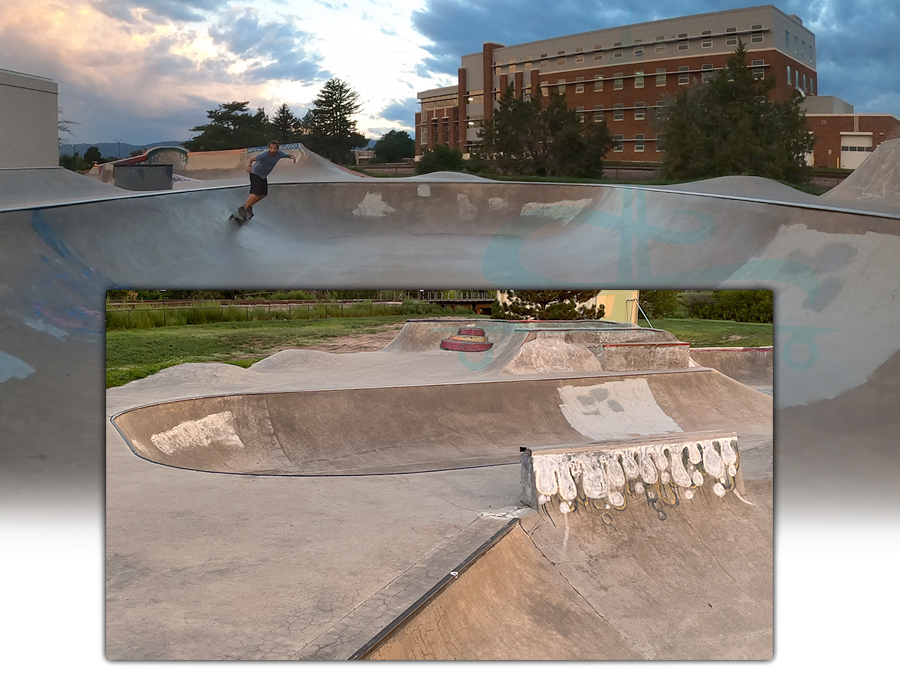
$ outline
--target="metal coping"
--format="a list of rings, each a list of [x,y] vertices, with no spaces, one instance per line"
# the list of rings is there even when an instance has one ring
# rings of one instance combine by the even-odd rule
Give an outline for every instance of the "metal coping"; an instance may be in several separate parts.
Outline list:
[[[513,518],[480,546],[451,572],[447,574],[416,601],[371,639],[350,656],[347,660],[358,660],[363,659],[389,637],[405,622],[421,609],[448,585],[455,580],[472,564],[516,526],[519,522],[519,518]]]
[[[575,185],[570,183],[550,182],[527,182],[484,180],[478,178],[478,182],[489,182],[498,184],[566,186],[571,187],[631,189],[706,198],[710,198],[788,207],[801,208],[809,210],[900,220],[900,209],[896,212],[874,211],[801,202],[672,189],[651,186],[603,184],[585,184]],[[87,199],[80,199],[0,208],[0,213],[18,211],[72,206],[111,201],[119,201],[130,198],[143,198],[167,194],[193,193],[221,189],[247,187],[246,181],[241,183],[214,185],[198,188],[163,190],[153,192]],[[360,178],[335,180],[271,181],[270,185],[279,186],[317,184],[363,184],[402,183],[421,184],[425,182],[440,184],[473,184],[456,180],[420,180],[417,175],[409,178],[384,179],[372,178],[364,180]],[[17,168],[21,169],[46,169],[44,168]]]

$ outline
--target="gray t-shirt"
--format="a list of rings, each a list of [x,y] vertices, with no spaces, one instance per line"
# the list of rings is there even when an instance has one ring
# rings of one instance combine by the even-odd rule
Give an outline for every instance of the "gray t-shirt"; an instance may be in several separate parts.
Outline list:
[[[268,174],[272,171],[279,160],[286,158],[290,158],[290,155],[279,150],[274,155],[270,155],[268,149],[255,157],[252,165],[251,172],[264,179],[267,178]]]

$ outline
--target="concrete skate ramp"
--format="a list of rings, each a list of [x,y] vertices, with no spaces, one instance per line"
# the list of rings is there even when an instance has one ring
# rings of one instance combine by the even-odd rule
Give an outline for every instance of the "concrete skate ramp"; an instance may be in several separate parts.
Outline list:
[[[900,212],[837,207],[837,201],[806,204],[647,187],[486,182],[442,182],[413,178],[405,180],[277,183],[250,223],[238,228],[227,215],[247,197],[244,183],[52,205],[44,202],[0,211],[0,288],[5,298],[0,320],[0,375],[4,488],[17,495],[17,475],[64,492],[76,485],[94,496],[101,483],[103,444],[95,428],[103,392],[104,293],[113,288],[182,289],[416,289],[446,286],[469,289],[635,288],[640,289],[774,289],[776,302],[775,355],[781,440],[795,439],[790,468],[797,491],[808,492],[811,506],[854,497],[863,505],[891,504],[888,487],[900,481],[900,465],[884,427],[868,423],[884,411],[879,390],[900,384],[896,365],[885,365],[900,353],[900,310],[883,308],[897,297],[894,276],[900,273]],[[877,468],[886,501],[872,499],[870,473],[845,471],[840,459],[827,451],[830,439],[850,442],[854,437],[863,441],[855,460]],[[852,392],[861,421],[825,422],[800,407],[830,400],[840,409],[842,397]],[[812,487],[819,475],[841,476],[840,485]]]
[[[646,375],[413,386],[236,395],[175,401],[140,408],[120,414],[113,420],[136,454],[154,462],[187,469],[228,473],[282,475],[359,475],[403,473],[516,463],[520,447],[612,439],[685,431],[732,429],[748,436],[750,444],[771,438],[772,398],[740,385],[715,371],[699,370]]]
[[[54,168],[28,168],[0,169],[0,208],[10,208],[44,204],[69,202],[79,200],[109,198],[129,196],[129,192],[102,183],[96,178],[80,174],[60,167]]]
[[[700,366],[714,368],[729,377],[747,385],[761,386],[773,384],[773,347],[754,347],[750,348],[734,347],[705,347],[691,349],[690,358]]]
[[[639,504],[619,513],[607,525],[591,507],[567,514],[545,512],[525,519],[439,591],[396,621],[389,632],[362,656],[367,659],[394,660],[419,659],[497,659],[530,660],[646,659],[679,660],[771,659],[773,655],[773,533],[771,480],[747,483],[750,506],[733,497],[699,496],[670,510],[664,522],[648,506]]]
[[[880,144],[865,161],[842,182],[823,196],[830,201],[859,201],[892,207],[900,209],[900,139],[891,139]]]
[[[228,151],[192,152],[188,155],[187,165],[177,173],[186,177],[200,180],[247,179],[247,164],[262,151],[249,152],[246,148]],[[333,181],[358,179],[357,175],[311,152],[301,145],[297,148],[292,146],[282,147],[283,151],[299,156],[296,164],[289,160],[280,161],[268,178],[270,182],[292,182],[309,180],[318,181]]]

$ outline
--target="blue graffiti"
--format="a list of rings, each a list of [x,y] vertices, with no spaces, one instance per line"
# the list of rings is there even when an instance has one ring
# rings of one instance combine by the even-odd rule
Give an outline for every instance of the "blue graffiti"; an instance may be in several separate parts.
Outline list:
[[[818,349],[814,339],[816,335],[825,332],[838,332],[838,329],[799,326],[775,325],[775,333],[788,333],[792,335],[784,344],[781,349],[781,353],[785,362],[789,367],[798,371],[803,371],[813,366],[818,358]],[[798,361],[792,357],[792,348],[797,344],[804,344],[808,350],[807,358],[802,361]]]

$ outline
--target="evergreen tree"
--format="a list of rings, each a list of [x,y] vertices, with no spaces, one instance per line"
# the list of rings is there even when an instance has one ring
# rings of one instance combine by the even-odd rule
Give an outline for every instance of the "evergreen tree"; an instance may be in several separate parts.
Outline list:
[[[383,135],[375,145],[374,150],[376,157],[375,162],[380,163],[392,163],[399,162],[406,158],[411,158],[415,156],[415,143],[406,131],[391,131]]]
[[[90,167],[97,163],[101,162],[102,158],[100,150],[97,146],[90,146],[86,151],[83,157],[86,165]]]
[[[292,143],[296,141],[299,136],[301,126],[300,121],[286,104],[282,104],[273,117],[271,121],[271,125],[276,132],[276,138],[281,143]]]
[[[306,130],[302,141],[309,149],[337,163],[350,163],[352,149],[368,145],[368,138],[356,130],[357,121],[350,118],[363,109],[359,102],[359,94],[351,88],[349,84],[337,78],[332,78],[326,82],[314,102],[314,106],[301,121],[301,129]]]
[[[207,151],[237,149],[266,145],[277,134],[263,108],[258,109],[253,115],[247,106],[249,102],[232,102],[223,104],[214,110],[206,111],[210,123],[193,128],[189,131],[200,132],[192,139],[182,144],[191,151]]]
[[[603,159],[614,143],[605,123],[584,122],[580,113],[569,109],[564,96],[555,91],[544,103],[538,94],[527,100],[515,97],[513,85],[501,94],[491,120],[486,122],[480,132],[481,142],[476,155],[482,167],[500,174],[513,175],[541,175],[587,177],[601,177],[603,167]]]
[[[596,320],[602,318],[606,312],[603,304],[596,307],[578,305],[590,301],[600,293],[596,290],[567,290],[546,291],[510,290],[505,293],[508,299],[504,304],[496,300],[492,307],[492,317],[510,320],[534,319],[539,320]]]
[[[771,102],[767,96],[775,84],[774,78],[756,79],[747,65],[747,55],[745,45],[740,41],[738,48],[728,59],[725,67],[706,83],[686,88],[664,106],[655,126],[665,148],[660,169],[664,177],[671,180],[688,180],[730,175],[755,175],[786,182],[801,183],[808,180],[810,172],[804,156],[813,149],[813,137],[807,130],[801,106],[803,96],[796,92],[785,102]]]
[[[433,149],[426,151],[415,167],[418,174],[425,174],[438,171],[461,171],[465,169],[466,165],[461,152],[446,145],[442,144],[436,144]]]

